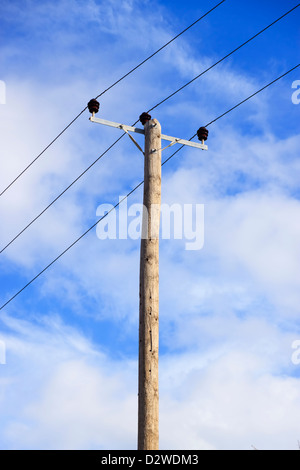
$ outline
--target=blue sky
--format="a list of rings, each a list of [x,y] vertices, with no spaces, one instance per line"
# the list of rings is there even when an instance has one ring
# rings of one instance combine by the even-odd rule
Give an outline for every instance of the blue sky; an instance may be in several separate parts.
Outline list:
[[[252,444],[261,449],[297,449],[300,412],[300,366],[292,363],[292,343],[300,337],[299,311],[300,299],[299,105],[292,103],[293,82],[300,79],[300,68],[209,127],[208,153],[185,147],[162,170],[162,201],[169,204],[205,204],[205,247],[200,251],[185,251],[185,240],[160,240],[160,445],[162,449],[250,449]],[[136,449],[137,425],[138,279],[140,240],[98,240],[95,229],[0,312],[0,341],[5,345],[6,363],[0,365],[0,449]],[[0,0],[0,79],[6,84],[6,104],[0,104],[1,138],[0,190],[4,189],[85,106],[90,100],[219,2],[69,0],[36,2]],[[100,117],[131,125],[142,114],[297,4],[296,2],[228,0],[207,17],[100,98]],[[143,179],[143,156],[126,136],[8,248],[0,254],[1,306],[96,221],[97,206],[104,203],[116,203]],[[162,125],[163,133],[188,139],[200,128],[299,63],[299,8],[151,113]],[[89,123],[87,110],[0,199],[0,242],[3,247],[121,135],[118,130]],[[128,205],[142,202],[142,187],[129,198]],[[163,152],[163,160],[173,153],[174,147]],[[142,136],[135,136],[142,146]]]

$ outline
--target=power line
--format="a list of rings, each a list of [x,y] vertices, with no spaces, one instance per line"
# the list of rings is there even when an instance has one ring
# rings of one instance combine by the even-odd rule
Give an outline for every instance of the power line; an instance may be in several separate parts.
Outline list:
[[[256,38],[271,27],[281,20],[300,6],[300,3],[294,7],[274,21],[249,39],[233,50],[221,59],[205,70],[171,94],[157,104],[148,111],[149,113],[163,103],[172,97],[192,83],[206,73],[215,67],[229,57],[246,45]]]
[[[294,67],[262,88],[251,95],[247,98],[236,105],[224,113],[207,124],[206,127],[207,127],[232,111],[255,96],[264,90],[290,73],[296,69],[300,66],[300,64],[299,64]],[[197,136],[195,134],[193,137]]]
[[[4,308],[28,287],[37,279],[57,261],[94,228],[106,217],[114,210],[125,200],[133,194],[145,181],[142,181],[125,196],[112,208],[103,216],[87,230],[70,245],[59,255],[41,271],[22,288],[0,307],[0,311]],[[230,109],[216,118],[206,125],[206,127],[217,121],[237,108],[241,105],[246,102],[284,77],[299,67],[300,67],[300,62],[299,64],[275,79]],[[162,163],[162,167],[164,165],[180,151],[184,146],[180,146],[175,152]],[[189,139],[192,140],[196,135],[196,134]]]
[[[283,78],[290,73],[296,69],[300,66],[300,63],[294,67],[274,80],[252,94],[245,99],[240,102],[236,105],[214,119],[205,125],[204,127],[208,127],[237,108],[257,95],[269,87],[276,82]],[[183,145],[182,145],[169,157],[162,163],[162,166],[166,163],[177,153],[185,146]],[[197,133],[195,133],[189,140],[193,140],[197,135]]]
[[[37,161],[39,157],[40,157],[45,153],[47,149],[49,149],[54,142],[76,121],[84,112],[87,108],[85,108],[55,137],[34,159],[31,163],[26,166],[19,174],[0,194],[1,197],[19,178]]]
[[[78,242],[83,238],[106,217],[114,210],[125,200],[136,190],[145,182],[143,180],[121,200],[103,216],[87,230],[70,245],[59,255],[41,271],[29,282],[20,290],[13,296],[4,304],[0,307],[0,311],[9,303],[13,300],[30,285],[47,270],[66,253]]]
[[[66,192],[91,168],[112,148],[124,137],[125,133],[124,133],[99,156],[95,161],[91,164],[70,184],[50,203],[49,203],[47,207],[42,210],[35,218],[31,220],[32,221],[26,225],[14,238],[1,249],[0,254],[6,250],[19,236],[23,233],[37,220]]]
[[[154,53],[135,67],[133,69],[118,80],[112,85],[103,92],[97,96],[96,95],[96,99],[98,98],[108,91],[125,78],[144,64],[162,50],[173,42],[179,37],[194,26],[195,25],[201,20],[203,19],[209,14],[227,0],[222,0],[221,2],[216,5],[193,23],[164,45]]]
[[[205,70],[183,86],[151,108],[148,112],[150,112],[172,97],[187,86],[202,76],[237,51],[254,39],[285,17],[297,8],[300,4],[299,4],[274,21],[262,30],[243,43],[221,59]],[[43,210],[24,228],[9,242],[1,249],[0,254],[6,249],[26,230],[40,217],[70,188],[90,169],[113,147],[127,134],[122,134],[120,138],[119,138],[107,149],[87,168],[66,188],[62,192]],[[135,126],[138,121],[137,121],[131,125]],[[220,5],[219,3],[215,8]],[[196,20],[200,22],[200,19]],[[97,98],[100,96],[99,94]]]
[[[165,48],[186,32],[212,12],[227,0],[223,0],[216,5],[178,34],[152,54],[111,85],[103,91],[98,95],[97,94],[96,99],[102,96],[127,77]],[[43,155],[59,138],[86,110],[87,105],[51,142],[33,159],[31,163],[26,166],[21,172],[0,194],[1,197],[22,175]]]

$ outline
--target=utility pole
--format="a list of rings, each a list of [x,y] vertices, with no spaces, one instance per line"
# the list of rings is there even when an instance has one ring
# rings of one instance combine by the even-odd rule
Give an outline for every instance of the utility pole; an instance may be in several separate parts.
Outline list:
[[[146,121],[144,126],[145,132],[144,184],[142,233],[140,256],[140,282],[139,305],[139,361],[138,398],[138,450],[157,450],[159,446],[159,369],[158,365],[159,337],[159,237],[161,194],[161,127],[158,121],[154,119]]]
[[[204,150],[209,150],[204,143],[209,135],[207,129],[201,127],[197,132],[199,143],[161,134],[161,127],[159,122],[146,113],[142,113],[140,120],[144,127],[142,129],[94,117],[99,110],[99,103],[93,98],[87,105],[92,115],[90,121],[120,129],[127,133],[130,138],[144,156],[144,182],[143,213],[140,258],[139,315],[139,350],[138,405],[138,450],[159,450],[159,313],[159,238],[161,195],[161,151],[175,144],[181,144]],[[132,132],[145,135],[145,146],[144,151],[129,132]],[[161,149],[161,140],[166,140],[172,143]]]

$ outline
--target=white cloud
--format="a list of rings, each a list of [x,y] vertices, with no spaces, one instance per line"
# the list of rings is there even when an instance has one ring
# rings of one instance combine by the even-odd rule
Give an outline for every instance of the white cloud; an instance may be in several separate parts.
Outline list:
[[[296,448],[299,417],[297,370],[291,364],[291,344],[297,337],[297,317],[299,309],[299,261],[298,136],[275,134],[268,119],[277,111],[278,103],[261,96],[210,128],[209,151],[184,150],[163,168],[163,201],[171,203],[205,203],[205,247],[195,254],[184,250],[185,241],[169,240],[161,242],[161,376],[161,447],[166,448],[250,448],[252,443],[259,448]],[[73,248],[10,306],[16,317],[4,316],[0,338],[7,346],[7,365],[1,365],[0,407],[4,420],[1,439],[5,448],[136,448],[137,363],[119,348],[112,359],[115,344],[96,344],[74,325],[84,323],[84,332],[103,325],[103,321],[118,325],[128,344],[133,344],[137,337],[139,241],[98,241],[95,230]],[[163,17],[164,7],[153,9],[149,2],[63,2],[58,4],[26,2],[28,8],[18,12],[14,3],[6,3],[4,19],[16,16],[24,31],[35,31],[34,35],[23,49],[18,41],[7,45],[3,56],[7,69],[7,104],[1,107],[1,152],[4,164],[1,173],[1,190],[85,106],[86,102],[172,36],[172,17]],[[34,275],[96,221],[96,209],[100,203],[115,203],[143,178],[143,162],[140,154],[126,137],[2,255],[4,293]],[[85,113],[0,200],[1,247],[8,241],[120,135],[116,130],[90,124]],[[105,118],[127,123],[207,66],[213,59],[197,52],[182,39],[101,98],[100,115]],[[188,138],[196,129],[263,85],[230,61],[214,70],[155,112],[162,121],[165,133]],[[142,202],[140,189],[128,202]]]
[[[297,409],[299,397],[299,379],[278,373],[283,369],[287,371],[293,367],[290,361],[292,350],[291,334],[281,332],[279,328],[271,327],[265,320],[237,320],[232,315],[231,319],[218,319],[219,332],[226,337],[226,346],[221,340],[208,349],[200,348],[205,322],[212,336],[218,331],[208,318],[198,326],[199,338],[197,347],[189,353],[162,354],[160,363],[160,449],[250,449],[251,445],[265,449],[292,449],[296,447],[299,416]],[[121,358],[112,360],[79,332],[63,323],[58,317],[46,318],[37,322],[20,320],[5,316],[2,323],[7,332],[2,336],[6,342],[8,360],[6,365],[1,367],[1,411],[2,415],[1,440],[8,449],[135,449],[137,426],[137,362]],[[190,326],[196,331],[195,324]]]
[[[90,342],[74,329],[66,326],[57,318],[50,318],[36,324],[6,317],[4,321],[10,332],[4,336],[8,353],[7,365],[2,366],[1,392],[1,403],[3,422],[1,429],[2,442],[6,442],[9,448],[30,449],[49,449],[104,448],[118,446],[132,446],[135,441],[136,425],[136,405],[134,383],[136,366],[129,361],[113,362],[104,354],[98,352]]]
[[[299,383],[298,379],[270,376],[266,374],[260,377],[255,376],[260,363],[259,358],[240,351],[232,351],[204,371],[197,369],[191,372],[182,389],[185,396],[177,400],[169,394],[166,400],[166,414],[162,418],[163,422],[166,427],[172,423],[170,441],[174,447],[180,449],[183,443],[184,448],[205,449],[213,448],[217,450],[232,449],[250,450],[252,445],[265,450],[297,449],[297,423],[299,416],[297,405],[299,398]]]
[[[214,228],[211,224],[213,219],[208,221],[207,228],[208,248],[218,256],[223,267],[228,266],[228,271],[235,270],[245,270],[257,286],[258,291],[262,291],[269,296],[269,301],[285,311],[283,315],[298,314],[299,276],[299,268],[300,250],[299,243],[300,227],[299,222],[300,210],[299,201],[276,194],[269,194],[259,191],[232,198],[227,198],[221,202],[211,206],[214,223]]]

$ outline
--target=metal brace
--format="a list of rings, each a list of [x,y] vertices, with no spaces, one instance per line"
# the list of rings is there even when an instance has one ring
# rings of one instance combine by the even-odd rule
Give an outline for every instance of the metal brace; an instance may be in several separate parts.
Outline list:
[[[179,142],[183,139],[176,138],[175,140],[165,147],[159,150],[163,151],[168,148],[176,144],[177,143],[181,143]]]
[[[144,152],[140,146],[127,130],[123,125],[118,126],[125,132],[126,132],[129,137],[136,146],[142,153],[145,157],[145,153]]]

